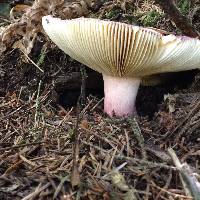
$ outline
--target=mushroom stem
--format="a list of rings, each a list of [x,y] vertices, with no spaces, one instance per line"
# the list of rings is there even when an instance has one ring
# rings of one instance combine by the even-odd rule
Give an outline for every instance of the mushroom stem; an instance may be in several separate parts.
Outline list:
[[[104,110],[109,116],[113,116],[113,114],[117,116],[132,116],[136,114],[136,112],[135,103],[138,90],[140,83],[140,78],[117,77],[116,77],[105,75],[103,75],[104,83],[104,93],[105,97],[104,100]]]

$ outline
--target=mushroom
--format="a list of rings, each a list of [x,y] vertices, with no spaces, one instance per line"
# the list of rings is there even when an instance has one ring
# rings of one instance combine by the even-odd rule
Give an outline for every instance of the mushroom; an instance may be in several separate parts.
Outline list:
[[[117,116],[132,116],[136,113],[135,102],[139,85],[141,80],[143,77],[166,72],[171,72],[195,69],[196,68],[200,68],[200,40],[183,36],[167,35],[166,37],[159,32],[154,30],[137,26],[128,25],[128,24],[89,18],[80,18],[68,20],[63,20],[49,16],[44,16],[42,20],[43,28],[52,41],[61,49],[71,57],[102,74],[104,82],[104,92],[105,96],[104,103],[104,110],[110,117],[114,114]]]

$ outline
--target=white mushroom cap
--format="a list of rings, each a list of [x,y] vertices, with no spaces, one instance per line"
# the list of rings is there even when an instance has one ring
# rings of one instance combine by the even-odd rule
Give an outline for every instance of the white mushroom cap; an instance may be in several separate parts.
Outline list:
[[[63,20],[49,16],[43,17],[42,22],[44,29],[51,39],[54,42],[66,53],[76,60],[99,72],[107,75],[116,76],[141,77],[148,75],[165,72],[179,71],[192,69],[200,67],[200,40],[187,37],[177,37],[173,35],[164,36],[160,33],[151,29],[144,28],[121,23],[88,18],[80,18],[69,20]]]
[[[182,36],[168,35],[162,37],[162,41],[160,46],[159,47],[159,52],[156,59],[157,59],[155,63],[151,63],[152,66],[151,73],[154,73],[171,72],[189,70],[193,69],[200,68],[200,40],[198,39]]]

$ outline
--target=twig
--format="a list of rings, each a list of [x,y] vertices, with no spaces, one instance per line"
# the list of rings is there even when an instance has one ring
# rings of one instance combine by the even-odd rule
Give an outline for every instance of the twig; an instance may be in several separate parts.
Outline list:
[[[173,150],[174,149],[168,149],[168,151],[175,165],[179,171],[180,173],[180,177],[185,191],[187,196],[191,197],[191,195],[194,199],[195,200],[199,200],[200,198],[200,184],[194,174],[191,170],[188,164],[186,163],[181,164],[178,158]]]
[[[181,31],[188,36],[196,38],[197,36],[198,38],[200,37],[200,33],[193,27],[192,26],[189,21],[187,17],[182,14],[181,13],[175,4],[174,0],[155,0],[155,2],[159,4],[164,11],[172,20]]]
[[[157,188],[162,191],[168,194],[169,195],[174,196],[172,197],[178,198],[182,200],[184,199],[189,200],[191,199],[192,200],[192,199],[193,198],[182,195],[173,193],[167,190],[156,185],[154,185],[156,184],[152,182],[152,186]]]
[[[38,112],[40,101],[39,103],[39,98],[41,87],[41,79],[38,86],[37,97],[36,98],[35,111],[35,127],[38,127],[38,122],[37,124],[38,118]]]
[[[30,62],[38,69],[43,73],[44,73],[44,70],[43,70],[30,58],[25,52],[20,49],[21,51]]]
[[[40,141],[42,142],[35,142],[24,144],[12,146],[10,147],[0,148],[0,151],[5,151],[13,149],[15,149],[27,146],[36,145],[46,143],[45,141]]]
[[[175,171],[177,170],[177,168],[172,166],[167,165],[164,163],[158,163],[145,160],[136,158],[128,157],[120,155],[116,155],[115,158],[120,160],[124,160],[131,164],[135,164],[134,165],[139,163],[142,166],[140,167],[145,166],[147,168],[160,168],[171,169]]]
[[[81,140],[81,144],[82,143],[91,147],[97,150],[106,154],[108,153],[108,150],[103,149],[93,144],[87,142],[83,140]]]
[[[101,99],[95,104],[91,110],[91,111],[95,111],[93,110],[105,99],[103,98]]]
[[[172,174],[170,170],[170,173],[166,183],[164,187],[162,188],[166,190],[167,190],[170,184],[172,178]],[[160,190],[160,191],[157,195],[155,199],[155,200],[159,200],[160,196],[163,192],[163,190]]]
[[[38,189],[37,189],[33,192],[22,199],[23,200],[28,200],[32,198],[34,198],[41,192],[47,188],[51,185],[51,183],[47,183],[47,184],[43,186]]]
[[[44,45],[41,51],[40,55],[39,60],[38,60],[36,65],[39,67],[40,65],[44,63],[44,61],[46,54],[46,49],[47,49],[46,45]],[[43,70],[43,72],[44,72],[44,71]]]
[[[97,139],[107,143],[108,144],[113,148],[115,149],[116,146],[114,145],[116,144],[112,144],[110,140],[106,138],[99,135],[99,134],[92,131],[83,127],[81,128],[92,135],[94,135]]]
[[[190,119],[199,108],[200,106],[200,102],[199,97],[196,102],[193,104],[195,105],[191,111],[186,115],[188,116],[185,116],[183,120],[171,131],[172,130],[167,131],[167,133],[165,133],[162,137],[162,139],[164,139],[174,134],[179,128],[183,127],[181,131],[181,135],[182,134],[182,130],[183,130],[185,126],[184,127],[184,123],[186,124],[188,123],[186,123],[188,119]]]
[[[110,159],[110,160],[109,164],[108,169],[111,169],[113,162],[114,159],[117,152],[117,146],[116,146],[112,155]]]
[[[141,130],[135,118],[131,119],[128,119],[129,122],[131,126],[133,133],[137,140],[139,145],[141,148],[142,155],[143,159],[145,159],[146,161],[147,157],[147,156],[145,148],[143,134],[142,136]]]
[[[130,147],[129,136],[126,130],[127,129],[124,130],[125,134],[126,141],[127,151],[127,157],[131,156],[129,155],[130,153]]]
[[[33,167],[37,167],[37,164],[29,160],[25,157],[23,155],[19,155],[20,159],[24,162],[32,166]]]
[[[8,114],[1,117],[0,120],[0,121],[11,116],[12,115],[16,113],[20,110],[26,107],[28,105],[24,105],[20,107],[10,113],[8,113]]]
[[[63,186],[66,181],[69,181],[69,177],[67,176],[65,177],[63,177],[60,182],[55,191],[53,196],[53,200],[56,199]]]
[[[86,83],[87,75],[86,70],[84,65],[81,69],[81,76],[82,80],[81,89],[81,93],[79,99],[81,105],[82,107],[85,103],[86,99]]]
[[[81,91],[77,104],[77,117],[75,126],[73,132],[73,140],[75,141],[73,147],[73,162],[72,166],[71,179],[70,179],[72,187],[74,187],[80,184],[80,175],[78,169],[79,151],[79,147],[80,145],[78,128],[80,121],[80,120],[82,116],[81,110],[85,100],[85,88],[86,73],[84,69],[81,70],[82,80]]]

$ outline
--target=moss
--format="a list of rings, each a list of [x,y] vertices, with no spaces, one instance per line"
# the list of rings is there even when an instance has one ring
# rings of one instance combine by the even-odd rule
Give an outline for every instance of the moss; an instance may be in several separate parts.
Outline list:
[[[131,24],[135,23],[133,24],[137,23],[137,20],[136,20],[134,15],[127,15],[126,18],[129,23]]]
[[[188,0],[179,0],[178,4],[177,4],[180,11],[183,15],[187,15],[189,12],[190,8],[190,4]]]
[[[155,10],[153,10],[148,12],[140,18],[141,23],[145,26],[151,26],[151,27],[156,25],[156,24],[159,20],[161,16],[161,14]]]
[[[114,7],[113,9],[106,13],[105,18],[108,19],[116,19],[120,16],[118,15],[121,15],[121,9],[117,7]]]

